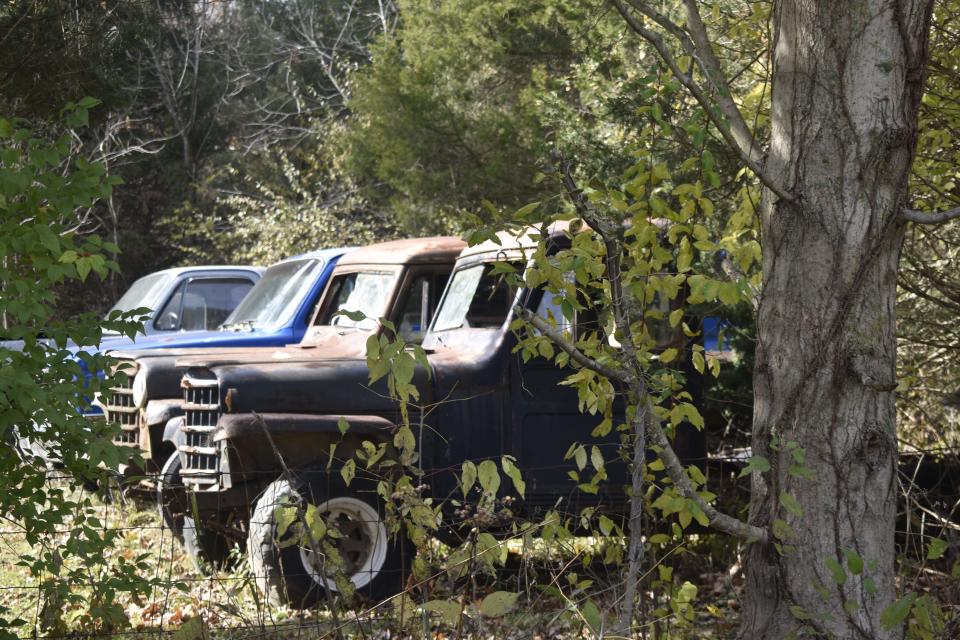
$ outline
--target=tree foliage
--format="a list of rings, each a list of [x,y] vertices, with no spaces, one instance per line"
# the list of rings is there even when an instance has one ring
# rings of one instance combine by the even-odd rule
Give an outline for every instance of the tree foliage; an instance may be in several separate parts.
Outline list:
[[[64,632],[61,607],[70,602],[91,628],[123,626],[124,612],[114,603],[118,593],[144,591],[149,583],[138,574],[138,560],[114,562],[105,559],[103,552],[114,544],[120,532],[104,530],[90,497],[77,500],[71,491],[78,482],[103,476],[101,468],[116,469],[122,455],[110,439],[115,426],[83,416],[93,395],[115,382],[115,376],[87,378],[87,371],[112,371],[113,359],[91,351],[80,351],[77,359],[69,346],[99,344],[106,330],[134,334],[140,326],[137,311],[101,318],[91,311],[62,320],[57,318],[57,287],[65,282],[105,278],[117,269],[116,246],[95,236],[82,236],[73,230],[82,212],[109,195],[117,179],[106,174],[103,166],[76,156],[71,131],[85,126],[95,100],[86,98],[65,108],[66,127],[56,139],[39,138],[21,119],[0,119],[0,310],[6,342],[0,348],[0,426],[4,443],[0,450],[0,515],[21,531],[35,552],[20,559],[39,579],[46,603],[40,621],[52,633]],[[64,482],[49,484],[47,462],[28,444],[41,445],[62,463]],[[17,637],[11,628],[26,624],[4,609],[0,614],[0,634]]]

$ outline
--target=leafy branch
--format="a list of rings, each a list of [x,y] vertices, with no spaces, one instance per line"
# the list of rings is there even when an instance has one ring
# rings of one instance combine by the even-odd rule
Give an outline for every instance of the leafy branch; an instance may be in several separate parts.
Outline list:
[[[702,107],[731,149],[736,152],[747,167],[774,193],[783,201],[792,201],[793,197],[762,168],[763,157],[754,144],[754,137],[731,96],[731,92],[707,37],[706,31],[695,2],[691,0],[685,0],[687,22],[690,34],[667,17],[640,0],[628,0],[629,4],[643,16],[657,23],[678,40],[685,52],[695,60],[712,87],[715,98],[711,97],[694,79],[692,74],[684,71],[660,34],[644,26],[643,21],[630,11],[622,0],[610,0],[632,30],[653,45],[678,81],[688,90]]]

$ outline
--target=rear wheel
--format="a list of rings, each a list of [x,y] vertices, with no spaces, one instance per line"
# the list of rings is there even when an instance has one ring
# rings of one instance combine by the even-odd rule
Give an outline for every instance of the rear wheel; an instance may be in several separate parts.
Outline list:
[[[374,487],[356,478],[348,488],[337,473],[316,472],[312,481],[296,480],[292,483],[282,478],[270,484],[257,501],[249,526],[248,547],[250,567],[258,586],[272,601],[300,607],[312,606],[327,596],[327,592],[339,592],[347,579],[357,593],[372,601],[378,601],[401,591],[404,583],[405,571],[412,558],[412,547],[401,533],[391,536],[383,519],[383,509]],[[312,505],[324,522],[326,530],[335,529],[340,536],[325,535],[319,540],[310,540],[295,523],[280,530],[281,520],[301,522]],[[284,508],[294,508],[294,512],[283,513]]]
[[[181,476],[181,463],[178,451],[174,452],[163,466],[157,484],[157,504],[160,515],[165,525],[182,546],[195,567],[202,571],[207,571],[211,566],[218,567],[226,564],[232,546],[229,539],[209,526],[198,527],[189,495],[183,484]]]

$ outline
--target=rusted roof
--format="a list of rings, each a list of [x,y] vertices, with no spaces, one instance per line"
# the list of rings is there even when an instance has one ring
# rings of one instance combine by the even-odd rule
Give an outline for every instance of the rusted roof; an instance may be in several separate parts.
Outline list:
[[[465,241],[453,236],[436,236],[432,237],[407,239],[373,244],[345,254],[338,262],[338,266],[357,264],[413,264],[436,263],[452,263],[466,246]]]
[[[517,251],[522,249],[532,250],[537,247],[539,240],[530,237],[531,233],[537,238],[541,232],[541,227],[530,225],[524,228],[511,231],[503,231],[496,233],[499,243],[489,240],[464,250],[461,255],[463,257],[486,253]],[[548,226],[548,232],[551,236],[563,234],[570,228],[570,221],[555,221]],[[583,227],[588,228],[584,223]]]

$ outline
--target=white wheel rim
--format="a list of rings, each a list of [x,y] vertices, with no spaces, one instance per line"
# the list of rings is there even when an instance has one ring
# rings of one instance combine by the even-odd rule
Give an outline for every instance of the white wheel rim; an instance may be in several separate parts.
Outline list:
[[[382,520],[376,510],[366,502],[350,497],[336,497],[318,505],[318,510],[329,521],[339,520],[347,524],[350,531],[341,531],[356,545],[353,571],[347,576],[356,588],[364,587],[377,577],[386,559],[388,540],[387,532]],[[322,572],[324,561],[323,554],[316,554],[308,548],[300,547],[301,562],[313,580],[328,590],[337,591],[336,583]],[[341,523],[341,529],[345,528]]]

